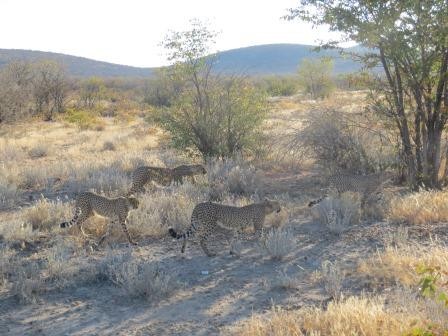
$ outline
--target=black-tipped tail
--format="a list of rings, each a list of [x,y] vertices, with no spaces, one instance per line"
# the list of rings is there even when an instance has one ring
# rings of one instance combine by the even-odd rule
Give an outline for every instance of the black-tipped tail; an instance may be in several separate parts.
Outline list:
[[[177,238],[177,234],[175,230],[173,228],[169,228],[169,230],[168,230],[170,235],[174,238]]]
[[[66,228],[69,227],[69,223],[68,222],[64,222],[60,224],[61,229],[62,228]]]
[[[308,203],[308,207],[311,207],[321,202],[325,197],[322,197],[322,198],[315,200],[312,201]]]

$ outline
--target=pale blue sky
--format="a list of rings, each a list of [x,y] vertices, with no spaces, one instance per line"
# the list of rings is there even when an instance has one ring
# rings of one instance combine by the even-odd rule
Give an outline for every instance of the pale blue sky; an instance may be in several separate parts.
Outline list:
[[[168,30],[185,30],[192,17],[209,22],[212,29],[220,32],[216,40],[216,49],[221,51],[246,46],[273,43],[291,43],[314,44],[329,37],[326,28],[313,29],[310,25],[296,21],[288,22],[279,18],[287,13],[286,9],[298,6],[299,0],[219,0],[161,0],[155,1],[129,0],[0,0],[0,48],[28,49],[57,52],[86,57],[109,62],[137,66],[158,66],[166,64],[166,58],[163,50],[159,45]]]

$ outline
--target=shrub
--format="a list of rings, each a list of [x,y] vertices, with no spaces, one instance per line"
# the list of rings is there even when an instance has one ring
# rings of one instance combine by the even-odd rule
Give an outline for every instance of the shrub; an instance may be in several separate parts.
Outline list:
[[[360,219],[360,199],[357,193],[346,192],[342,194],[340,198],[336,198],[332,196],[327,197],[312,208],[312,214],[320,223],[325,225],[331,233],[339,234],[348,229],[352,226],[358,224]]]
[[[105,141],[103,144],[103,151],[115,151],[116,149],[116,148],[115,144],[111,141]]]
[[[30,149],[29,154],[30,157],[34,159],[43,157],[47,156],[48,152],[48,146],[43,144],[40,144]]]
[[[313,99],[321,99],[329,97],[329,96],[334,89],[334,83],[331,77],[333,68],[333,62],[331,58],[325,57],[321,57],[320,59],[316,60],[304,58],[299,66],[298,72],[299,78],[299,82],[306,93],[310,94]]]
[[[307,114],[304,128],[296,132],[293,136],[291,146],[292,150],[302,153],[302,157],[314,158],[319,165],[328,173],[333,174],[339,172],[343,172],[357,174],[368,174],[382,169],[393,164],[395,159],[392,148],[385,148],[382,144],[382,136],[380,132],[370,132],[361,127],[353,126],[357,123],[349,120],[343,112],[335,110],[327,110],[312,110]]]
[[[210,188],[209,197],[213,200],[222,200],[228,193],[245,196],[257,195],[260,199],[264,196],[262,180],[261,176],[254,167],[245,163],[240,159],[229,159],[225,160],[215,159],[208,161],[206,169]]]
[[[262,247],[265,253],[275,260],[281,260],[294,250],[296,246],[294,237],[291,231],[286,229],[273,229],[266,233],[262,240]]]
[[[149,300],[165,297],[174,292],[180,286],[175,273],[164,271],[158,263],[135,260],[128,254],[111,256],[109,253],[102,265],[103,276],[124,291],[125,295],[134,298]]]
[[[71,108],[72,109],[67,109],[65,115],[65,120],[66,120],[70,123],[74,124],[82,130],[91,129],[93,129],[100,124],[102,124],[100,122],[93,112],[90,112],[86,110],[78,110]]]
[[[267,112],[267,101],[264,93],[257,89],[248,81],[243,78],[235,76],[224,78],[215,74],[213,67],[217,58],[207,55],[215,35],[198,21],[193,21],[191,30],[180,32],[172,32],[163,43],[168,52],[168,59],[175,64],[168,69],[170,80],[178,84],[180,79],[179,91],[169,109],[161,109],[159,117],[160,125],[171,133],[172,141],[174,146],[181,149],[193,148],[202,154],[203,158],[216,157],[228,157],[255,146],[259,133],[259,128]]]
[[[264,87],[268,95],[273,96],[290,96],[294,95],[297,91],[297,80],[291,77],[281,76],[275,76],[271,77],[268,77],[263,80]]]
[[[322,263],[321,272],[322,278],[326,292],[334,299],[339,299],[341,295],[342,285],[345,276],[344,272],[341,267],[337,262],[331,262],[327,260]]]

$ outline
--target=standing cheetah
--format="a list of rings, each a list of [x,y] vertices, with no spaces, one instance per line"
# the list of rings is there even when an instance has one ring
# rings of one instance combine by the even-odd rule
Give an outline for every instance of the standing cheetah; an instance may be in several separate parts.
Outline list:
[[[123,231],[131,244],[136,245],[136,244],[131,238],[126,225],[126,221],[130,211],[139,207],[139,201],[133,197],[127,197],[109,198],[101,196],[91,192],[83,192],[77,196],[75,206],[75,213],[73,218],[68,222],[64,222],[60,224],[60,228],[66,228],[75,225],[80,225],[82,231],[82,223],[87,219],[95,214],[112,219],[112,224],[117,217],[122,227]],[[103,241],[110,233],[112,225],[108,226],[107,232],[99,239],[98,245],[100,245]]]
[[[178,233],[170,227],[169,232],[172,237],[183,240],[181,251],[183,253],[185,252],[186,242],[189,237],[197,234],[199,238],[201,247],[207,256],[211,257],[216,255],[208,250],[206,243],[209,236],[214,234],[218,226],[225,229],[233,231],[236,234],[240,234],[243,229],[252,225],[259,236],[265,220],[265,216],[275,212],[280,212],[281,208],[277,201],[265,200],[265,201],[241,207],[230,206],[209,202],[201,203],[195,206],[192,213],[191,220],[191,226],[185,233]]]
[[[334,191],[340,194],[348,191],[360,193],[361,197],[361,206],[364,206],[367,200],[374,194],[381,193],[383,186],[392,179],[392,173],[378,173],[367,175],[344,175],[340,174],[331,176],[328,179],[328,191]],[[310,207],[319,203],[328,196],[328,193],[317,200],[312,201],[307,205]]]

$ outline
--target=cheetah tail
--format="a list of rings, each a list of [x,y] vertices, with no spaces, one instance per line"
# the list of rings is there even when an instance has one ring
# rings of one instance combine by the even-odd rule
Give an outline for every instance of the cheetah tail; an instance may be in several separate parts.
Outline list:
[[[60,224],[60,227],[63,228],[68,228],[72,226],[76,223],[77,223],[78,218],[81,213],[81,209],[77,208],[79,209],[76,209],[75,213],[72,219],[68,222],[64,222]]]
[[[169,228],[169,230],[168,230],[171,237],[178,239],[185,239],[193,235],[193,231],[190,229],[183,233],[179,233],[174,230],[173,228]]]
[[[323,198],[320,198],[316,200],[314,200],[308,203],[308,207],[311,207],[321,202],[325,197],[321,197]]]

